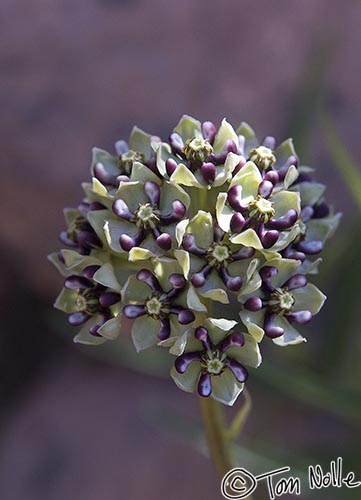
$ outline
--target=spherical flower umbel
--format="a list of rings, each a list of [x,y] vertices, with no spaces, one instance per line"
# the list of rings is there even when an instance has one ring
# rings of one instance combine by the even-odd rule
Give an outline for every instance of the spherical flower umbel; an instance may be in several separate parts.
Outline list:
[[[311,168],[301,165],[290,138],[277,146],[275,138],[268,136],[260,141],[246,122],[235,129],[224,118],[219,127],[209,121],[202,122],[184,115],[165,141],[134,126],[128,142],[121,140],[116,142],[114,155],[97,148],[93,149],[90,182],[83,184],[84,198],[76,209],[65,209],[66,229],[59,237],[65,248],[49,257],[65,279],[63,288],[54,306],[68,314],[69,324],[81,327],[74,341],[95,345],[127,334],[126,329],[131,321],[131,338],[137,351],[154,347],[165,349],[174,360],[171,376],[179,388],[232,405],[242,391],[248,378],[261,362],[260,344],[271,340],[279,346],[297,344],[305,340],[298,327],[309,322],[322,306],[326,297],[310,280],[321,262],[319,255],[337,227],[341,215],[335,214],[324,198],[325,186],[313,179]]]

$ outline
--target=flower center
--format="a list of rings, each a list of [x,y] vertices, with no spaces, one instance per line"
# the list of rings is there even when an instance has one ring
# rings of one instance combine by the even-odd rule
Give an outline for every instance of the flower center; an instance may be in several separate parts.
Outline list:
[[[213,151],[213,148],[207,139],[199,138],[193,138],[186,141],[183,151],[187,159],[187,160],[203,162],[207,158],[208,158]]]
[[[204,362],[203,363],[205,368],[209,374],[216,375],[220,375],[223,371],[225,367],[224,361],[226,357],[226,355],[217,350],[213,351],[208,350],[204,358]]]
[[[271,168],[276,162],[276,158],[273,153],[271,149],[264,146],[259,146],[259,147],[252,149],[249,154],[249,160],[255,163],[259,168],[263,170],[267,170]]]
[[[144,160],[144,156],[143,154],[133,150],[130,150],[126,152],[119,156],[118,163],[120,170],[122,170],[129,174],[131,173],[131,169],[134,162],[137,161],[143,162]]]
[[[89,225],[82,215],[74,219],[69,225],[67,229],[67,237],[72,241],[77,244],[77,234],[82,231],[84,230],[88,230],[89,229]]]
[[[75,300],[75,304],[78,311],[87,313],[91,315],[95,314],[99,308],[99,303],[97,295],[93,291],[89,289],[85,289],[78,292],[78,294]]]
[[[138,223],[141,225],[145,226],[150,225],[151,227],[155,227],[155,225],[159,220],[154,208],[150,203],[146,203],[148,204],[140,205],[139,207],[136,214],[136,218],[138,219]]]
[[[290,312],[295,302],[295,301],[291,293],[286,291],[283,289],[275,289],[272,293],[269,302],[269,306],[274,313],[279,314],[285,314]]]
[[[147,311],[149,315],[157,317],[160,315],[162,308],[162,302],[158,299],[155,297],[153,297],[147,301],[145,305]]]
[[[222,262],[226,260],[230,257],[230,253],[228,248],[226,245],[220,244],[216,244],[211,252],[211,256],[219,262]]]
[[[256,199],[249,203],[248,208],[250,217],[262,223],[266,223],[275,216],[275,210],[273,209],[272,202],[264,198],[258,194]]]

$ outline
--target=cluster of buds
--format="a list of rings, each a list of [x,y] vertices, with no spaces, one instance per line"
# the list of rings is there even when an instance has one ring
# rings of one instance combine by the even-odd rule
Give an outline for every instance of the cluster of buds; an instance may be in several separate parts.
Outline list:
[[[68,314],[70,324],[82,327],[75,337],[76,343],[97,344],[118,338],[125,318],[132,322],[131,337],[137,351],[157,346],[168,351],[175,361],[170,375],[179,388],[232,405],[244,388],[249,369],[261,365],[260,343],[266,337],[281,347],[306,341],[298,327],[310,321],[323,305],[325,296],[308,278],[317,272],[323,246],[336,229],[340,217],[324,201],[324,186],[312,179],[312,168],[300,165],[291,138],[278,145],[272,136],[261,141],[245,122],[236,130],[224,119],[218,129],[212,122],[201,122],[184,115],[166,142],[135,127],[128,142],[117,141],[114,155],[94,147],[91,169],[92,182],[83,184],[84,198],[78,208],[65,210],[67,228],[59,237],[66,248],[49,256],[65,279],[64,286],[54,306]]]

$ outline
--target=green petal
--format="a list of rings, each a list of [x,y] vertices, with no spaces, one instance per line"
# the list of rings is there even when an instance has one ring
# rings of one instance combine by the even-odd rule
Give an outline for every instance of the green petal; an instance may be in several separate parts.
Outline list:
[[[306,235],[306,240],[320,240],[324,242],[332,236],[337,228],[342,214],[337,214],[332,216],[319,219],[312,219],[306,223],[307,228]]]
[[[188,115],[183,115],[183,116],[177,125],[173,130],[178,133],[182,138],[184,142],[189,139],[191,139],[195,137],[199,138],[203,138],[201,128],[201,124],[199,121]]]
[[[194,333],[194,329],[192,328],[186,330],[182,335],[178,337],[173,345],[169,351],[171,355],[179,356],[183,354],[187,349],[187,352],[195,352],[203,349],[201,342],[195,338]]]
[[[240,234],[234,235],[230,238],[231,242],[235,244],[241,244],[247,247],[251,247],[256,249],[258,250],[263,249],[263,246],[256,232],[252,229],[248,229]]]
[[[161,182],[158,176],[147,167],[142,164],[143,163],[138,162],[134,162],[132,166],[131,181],[134,182],[138,182],[136,181],[143,182],[150,181],[159,184]]]
[[[178,373],[173,366],[169,374],[174,381],[178,388],[186,392],[192,393],[196,391],[198,383],[201,367],[200,363],[196,362],[192,362],[187,369],[183,374]]]
[[[136,275],[131,275],[128,279],[122,290],[122,297],[125,304],[133,303],[138,304],[144,304],[152,294],[150,287],[146,284],[136,278]]]
[[[220,154],[224,147],[228,139],[232,140],[238,148],[238,136],[231,125],[227,122],[228,121],[224,118],[218,131],[215,137],[213,148],[216,155]]]
[[[183,237],[186,231],[186,228],[189,222],[189,219],[185,219],[181,221],[176,225],[175,234],[178,245],[179,247],[182,243]]]
[[[92,174],[94,166],[98,163],[102,163],[107,171],[112,174],[116,176],[120,174],[120,169],[119,171],[117,159],[106,151],[99,148],[94,147],[92,150]]]
[[[104,343],[107,339],[103,337],[94,336],[89,333],[89,329],[94,325],[98,324],[102,319],[101,315],[96,314],[87,321],[82,327],[78,333],[73,340],[75,343],[79,343],[89,345],[99,345]]]
[[[197,246],[204,249],[208,249],[213,242],[213,219],[211,214],[200,210],[190,221],[186,229],[187,233],[191,233],[194,235]]]
[[[246,156],[247,157],[251,149],[255,148],[260,145],[260,143],[254,131],[246,122],[242,122],[240,126],[238,128],[236,132],[239,136],[244,136],[245,138],[245,143],[244,152]]]
[[[158,170],[163,177],[168,177],[168,175],[166,169],[166,162],[168,158],[173,158],[177,162],[177,158],[172,154],[169,144],[165,143],[161,143],[157,150],[156,156],[157,160],[157,166]]]
[[[220,402],[229,406],[232,406],[244,388],[244,384],[239,383],[229,369],[227,369],[219,376],[212,376],[212,392],[211,396],[216,400]]]
[[[73,273],[71,270],[67,270],[64,264],[59,258],[58,252],[55,252],[48,255],[47,258],[56,268],[60,273],[62,275],[65,277],[72,275]]]
[[[149,250],[145,248],[137,247],[133,247],[129,252],[128,257],[130,262],[135,262],[140,261],[147,260],[154,257],[154,254]]]
[[[260,342],[263,338],[264,334],[264,329],[259,325],[263,325],[264,317],[264,311],[253,312],[243,309],[239,314],[243,324],[245,325],[250,335],[254,338],[256,342]]]
[[[228,304],[229,300],[227,292],[224,290],[225,286],[215,270],[212,270],[208,276],[206,280],[205,285],[197,289],[199,294],[204,298],[213,300],[224,304]]]
[[[182,185],[191,187],[191,186],[199,188],[205,187],[199,182],[195,176],[185,165],[181,163],[178,166],[171,176],[170,179],[171,182],[177,183]]]
[[[274,343],[282,347],[290,345],[295,345],[306,341],[306,339],[289,323],[285,317],[281,316],[277,316],[274,320],[275,325],[280,327],[284,329],[284,334],[280,337],[273,339]]]
[[[295,156],[297,159],[297,155],[293,144],[293,142],[291,138],[286,140],[277,147],[274,153],[276,157],[276,162],[274,168],[277,170],[281,168],[286,162],[288,160],[289,156]]]
[[[98,265],[102,262],[97,258],[89,255],[89,256],[80,255],[78,252],[72,250],[64,249],[61,252],[62,256],[64,259],[66,268],[73,271],[73,275],[77,271],[82,271],[86,267],[92,265]]]
[[[188,276],[190,268],[190,260],[189,253],[183,250],[174,250],[174,256],[178,262],[182,270],[183,274],[186,279],[188,279]]]
[[[109,340],[114,340],[119,336],[121,327],[121,314],[117,315],[119,316],[113,318],[109,320],[100,327],[98,331],[102,336],[103,337]]]
[[[104,205],[104,199],[111,199],[111,197],[108,191],[104,185],[95,177],[93,177],[92,180],[92,192],[100,197],[101,200]]]
[[[285,248],[296,239],[300,232],[300,228],[298,224],[296,223],[291,229],[290,231],[283,231],[281,232],[277,241],[271,248],[264,252],[263,252],[266,257],[267,257],[267,253],[278,252],[284,249]]]
[[[121,183],[115,195],[115,199],[122,199],[128,206],[130,210],[134,213],[136,212],[140,204],[145,204],[150,202],[144,190],[144,184],[140,182],[125,182]]]
[[[105,222],[104,227],[104,233],[108,244],[111,249],[115,252],[124,254],[125,252],[120,245],[119,238],[122,234],[126,234],[132,236],[136,233],[136,225],[120,220],[110,219]]]
[[[150,159],[152,151],[151,146],[151,135],[145,132],[136,126],[134,126],[131,133],[129,140],[130,149],[142,153],[144,156],[146,162]]]
[[[287,189],[293,184],[298,177],[299,176],[299,172],[295,165],[291,165],[288,170],[284,180],[284,188]]]
[[[300,262],[296,260],[292,259],[280,258],[274,258],[276,259],[271,259],[265,264],[268,266],[273,266],[278,269],[278,273],[274,276],[270,280],[272,284],[275,288],[281,287],[291,276],[295,275],[298,271],[299,266]]]
[[[162,214],[167,214],[171,213],[172,209],[172,204],[174,200],[178,200],[182,202],[188,210],[190,203],[190,199],[188,194],[181,187],[171,183],[172,182],[164,181],[163,187],[161,191],[160,204],[159,204]]]
[[[293,192],[289,191],[280,191],[272,196],[271,199],[275,213],[275,217],[277,218],[281,217],[287,213],[291,209],[296,210],[298,214],[300,211],[300,199],[298,193]]]
[[[159,340],[157,336],[160,329],[160,323],[159,321],[147,316],[143,316],[135,319],[132,329],[131,333],[134,345],[137,351],[138,352],[151,347],[155,346]]]
[[[233,215],[234,211],[226,205],[227,197],[227,193],[219,193],[216,203],[216,211],[217,221],[221,229],[227,233],[230,229],[230,222]]]
[[[207,309],[205,305],[201,302],[195,289],[190,283],[189,286],[187,293],[187,307],[192,310],[194,311],[201,312],[207,312]]]
[[[305,310],[309,310],[314,315],[318,313],[322,307],[327,297],[314,285],[309,282],[305,287],[294,290],[292,292],[295,302],[293,309],[294,311]]]
[[[247,333],[243,333],[244,338],[245,342],[244,346],[240,347],[232,347],[227,350],[227,355],[234,359],[243,365],[250,366],[255,368],[259,367],[262,361],[262,357],[258,343],[254,337]]]
[[[114,215],[107,210],[98,210],[89,212],[87,216],[90,223],[99,238],[102,242],[102,243],[106,245],[107,241],[104,231],[104,225],[107,219],[108,219]]]
[[[64,312],[68,314],[78,311],[78,307],[76,305],[76,299],[78,294],[76,290],[71,290],[63,287],[54,304],[55,308]]]
[[[217,174],[214,182],[213,183],[213,187],[217,187],[220,186],[230,178],[233,171],[240,161],[241,157],[231,152],[227,156],[224,166],[217,169]]]
[[[230,188],[238,184],[242,186],[242,191],[241,195],[243,204],[246,204],[250,202],[255,199],[258,193],[259,184],[262,182],[262,177],[258,168],[254,163],[249,161],[245,165],[233,178],[230,184]]]
[[[120,292],[121,288],[116,276],[112,265],[106,262],[101,268],[97,270],[93,277],[93,280],[115,291]]]
[[[323,184],[314,182],[303,182],[296,185],[297,186],[292,186],[291,190],[300,193],[302,207],[307,206],[313,206],[320,200],[324,193],[326,188]]]

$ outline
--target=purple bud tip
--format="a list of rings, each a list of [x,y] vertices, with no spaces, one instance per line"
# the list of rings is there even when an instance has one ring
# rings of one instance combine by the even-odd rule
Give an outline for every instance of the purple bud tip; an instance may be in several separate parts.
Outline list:
[[[174,153],[178,154],[183,155],[183,153],[184,143],[182,138],[178,133],[174,132],[169,136],[169,142]]]
[[[68,289],[84,289],[93,287],[93,285],[91,281],[84,277],[74,275],[67,278],[64,283],[64,287]]]
[[[224,339],[218,347],[219,347],[222,352],[226,352],[229,348],[234,347],[240,347],[244,346],[245,342],[245,340],[243,334],[238,332],[233,332],[233,333],[229,335],[226,339]]]
[[[238,382],[243,383],[247,380],[248,376],[248,373],[245,367],[235,360],[230,358],[227,358],[226,363],[227,366],[231,371],[235,377]]]
[[[159,206],[160,196],[160,188],[158,184],[154,182],[150,181],[146,181],[144,185],[144,190],[149,199],[151,204],[155,206]]]
[[[210,121],[204,121],[202,125],[202,133],[204,138],[209,140],[210,144],[213,144],[215,138],[216,132],[216,126]]]
[[[130,210],[126,203],[122,199],[119,199],[115,200],[112,206],[112,211],[113,209],[114,214],[126,220],[130,220],[134,215]]]
[[[234,260],[241,260],[251,258],[255,253],[255,249],[254,249],[250,247],[244,247],[232,254],[233,261]]]
[[[189,352],[191,353],[187,353],[183,354],[176,359],[175,363],[175,367],[178,373],[183,374],[192,362],[201,360],[199,353],[195,352]]]
[[[233,172],[233,176],[235,176],[243,167],[246,163],[246,159],[243,155],[239,162],[236,166]]]
[[[208,332],[206,328],[199,326],[201,327],[197,327],[194,334],[196,339],[197,339],[202,342],[206,350],[207,349],[211,349],[212,347],[212,345],[209,337]]]
[[[83,269],[82,273],[85,278],[92,279],[97,270],[100,269],[101,266],[97,265],[90,265]]]
[[[206,253],[206,251],[198,247],[196,244],[194,235],[190,233],[188,233],[184,235],[182,243],[185,250],[193,254],[200,256],[204,256]]]
[[[273,314],[271,315],[266,317],[264,321],[264,330],[266,335],[271,338],[276,338],[282,336],[284,332],[284,329],[275,325],[274,320],[276,316],[277,315]]]
[[[115,150],[118,156],[120,156],[128,151],[129,151],[129,147],[126,141],[122,140],[119,140],[114,144]]]
[[[303,222],[307,222],[312,218],[314,214],[314,210],[312,206],[308,205],[306,205],[306,206],[302,208],[300,216],[303,221]]]
[[[161,327],[157,335],[157,336],[160,340],[164,340],[168,338],[170,334],[171,329],[170,327],[170,323],[168,318],[162,318],[161,320],[160,318],[161,326]]]
[[[118,175],[116,179],[116,187],[119,187],[121,183],[130,182],[130,180],[129,176],[125,175]]]
[[[230,228],[233,233],[240,233],[242,230],[244,226],[246,221],[245,220],[241,213],[237,212],[238,213],[234,213],[230,221]]]
[[[295,222],[297,221],[298,217],[297,211],[295,209],[291,209],[288,211],[282,216],[276,219],[271,219],[268,223],[268,227],[273,228],[271,229],[282,230],[287,229],[294,225]]]
[[[109,307],[115,304],[120,301],[120,296],[118,293],[112,292],[105,292],[100,295],[99,299],[99,303],[104,307]]]
[[[103,246],[100,240],[94,231],[80,231],[77,235],[77,240],[80,246],[90,249]]]
[[[234,291],[234,292],[239,291],[242,286],[243,281],[241,277],[237,276],[238,277],[233,277],[229,275],[225,269],[224,269],[222,273],[222,278],[226,286],[229,290]]]
[[[172,285],[175,289],[181,289],[185,287],[186,283],[186,279],[180,274],[179,274],[176,273],[169,276],[169,280]]]
[[[172,206],[174,217],[177,219],[182,219],[186,212],[186,208],[184,204],[179,200],[175,200],[172,202]]]
[[[183,309],[178,315],[178,322],[183,325],[186,325],[194,321],[195,317],[194,313],[191,311],[187,309]]]
[[[261,298],[259,297],[253,296],[255,297],[251,297],[244,303],[244,307],[248,310],[255,312],[259,311],[263,306]]]
[[[137,274],[136,276],[139,281],[143,281],[144,282],[151,288],[153,292],[158,292],[162,290],[158,280],[156,277],[150,270],[146,269],[141,269]]]
[[[208,373],[202,373],[199,379],[198,386],[198,394],[203,397],[208,397],[210,396],[212,392],[211,377]]]
[[[264,180],[270,181],[274,186],[279,182],[279,176],[276,170],[269,170],[264,176]]]
[[[126,317],[130,319],[133,319],[146,314],[146,311],[144,306],[130,305],[128,305],[123,308],[123,311]]]
[[[88,314],[81,312],[74,312],[68,316],[68,320],[71,325],[74,326],[79,326],[84,324],[90,317]]]
[[[209,163],[203,163],[201,166],[201,172],[204,179],[207,183],[211,184],[214,182],[216,175],[216,168],[213,163],[207,162]]]
[[[287,319],[292,322],[294,322],[300,324],[305,324],[309,322],[312,318],[312,313],[308,310],[303,310],[301,311],[296,311],[292,312],[287,315]]]
[[[89,211],[97,211],[106,209],[106,207],[100,203],[98,202],[91,202],[89,206]]]
[[[301,288],[307,285],[307,279],[305,275],[300,274],[296,274],[284,283],[283,287],[288,288],[286,289],[291,290]]]
[[[125,234],[121,234],[123,235],[120,235],[119,240],[120,245],[124,251],[129,251],[134,247],[136,246],[136,243],[133,238]]]
[[[162,250],[167,251],[171,249],[172,245],[172,238],[169,234],[165,233],[162,234],[156,238],[156,241],[158,245]]]
[[[191,283],[192,283],[194,287],[199,288],[203,286],[205,284],[206,280],[206,279],[202,272],[201,272],[194,274],[191,279]]]
[[[165,165],[167,173],[169,177],[173,174],[177,167],[178,166],[175,160],[171,158],[168,158]]]
[[[268,148],[272,150],[274,150],[276,147],[276,141],[275,137],[271,136],[266,136],[263,141],[262,144],[263,146]]]
[[[322,203],[315,207],[314,208],[314,218],[322,218],[328,216],[330,212],[330,207],[324,202],[322,202]]]
[[[265,266],[260,270],[260,274],[262,281],[269,281],[270,279],[278,274],[278,270],[276,267],[272,266]]]
[[[100,162],[94,166],[94,175],[102,184],[106,185],[110,185],[116,187],[116,176],[107,171],[104,165]]]
[[[297,244],[297,249],[304,253],[309,255],[313,255],[317,254],[321,252],[323,248],[323,242],[319,240],[313,240],[309,241],[302,241]]]
[[[241,204],[242,186],[240,185],[235,185],[229,190],[228,195],[228,202],[233,209],[237,211],[242,211],[245,207]]]
[[[271,231],[266,231],[260,238],[264,248],[267,249],[272,247],[277,241],[279,237],[279,232],[276,230],[269,230]]]
[[[265,198],[267,198],[272,194],[274,187],[273,183],[269,180],[263,180],[259,185],[258,190],[258,194]]]

